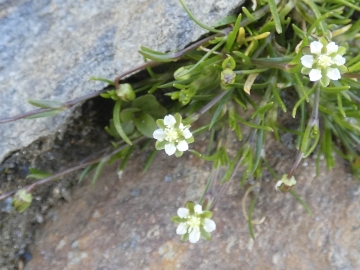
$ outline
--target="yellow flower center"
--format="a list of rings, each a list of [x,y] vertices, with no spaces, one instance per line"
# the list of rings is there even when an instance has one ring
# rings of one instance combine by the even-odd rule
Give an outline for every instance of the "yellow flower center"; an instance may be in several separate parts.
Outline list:
[[[333,63],[332,58],[330,56],[324,55],[320,55],[318,59],[318,65],[323,69],[324,69],[332,65]]]
[[[178,140],[179,139],[179,135],[177,130],[174,128],[166,128],[164,132],[165,134],[165,140],[169,142],[173,142]]]
[[[187,221],[187,222],[189,226],[195,228],[195,227],[199,227],[201,222],[199,217],[193,216]]]

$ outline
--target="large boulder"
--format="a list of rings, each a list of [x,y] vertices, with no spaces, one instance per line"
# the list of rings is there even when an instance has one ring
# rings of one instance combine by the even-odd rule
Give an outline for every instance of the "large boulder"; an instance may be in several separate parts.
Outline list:
[[[70,100],[103,88],[104,84],[87,81],[90,76],[97,76],[112,79],[117,75],[142,63],[142,58],[138,53],[139,47],[143,45],[159,51],[166,51],[182,49],[189,43],[199,38],[205,31],[196,25],[188,16],[178,0],[122,0],[94,1],[20,0],[0,2],[0,102],[0,118],[7,118],[30,110],[34,107],[26,103],[28,98],[63,101]],[[64,130],[72,110],[56,116],[34,120],[22,120],[0,125],[0,163],[12,152],[28,145],[39,138],[51,135]],[[209,25],[227,15],[245,1],[231,0],[208,0],[204,1],[186,1],[189,7],[201,22]]]

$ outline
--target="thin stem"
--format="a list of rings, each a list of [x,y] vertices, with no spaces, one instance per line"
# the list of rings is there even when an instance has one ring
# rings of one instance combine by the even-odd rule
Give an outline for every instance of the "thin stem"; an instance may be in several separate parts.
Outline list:
[[[246,191],[242,200],[242,209],[243,215],[248,222],[249,218],[246,209],[246,200],[250,192],[253,191],[254,187],[257,187],[253,185],[246,190]],[[265,216],[260,219],[256,220],[251,220],[251,223],[255,225],[257,225],[261,224],[265,221],[266,217]]]
[[[200,115],[204,114],[206,112],[213,106],[223,97],[229,92],[227,91],[223,91],[219,94],[212,100],[201,109],[198,113]]]
[[[314,105],[311,116],[306,127],[311,128],[319,125],[319,112],[320,92],[320,87],[317,86],[317,88],[315,94]],[[296,157],[295,162],[290,171],[288,175],[288,178],[291,178],[293,176],[294,172],[300,163],[303,157],[304,157],[304,153],[300,151],[299,151]]]
[[[28,112],[16,115],[15,116],[6,118],[0,119],[0,124],[14,121],[28,117],[39,113],[46,112],[54,110],[55,109],[49,108],[40,108],[42,109],[38,109],[32,110]],[[72,107],[78,103],[95,97],[104,92],[108,90],[106,88],[99,91],[85,95],[81,97],[71,100],[67,101],[63,103],[63,109],[68,109]]]
[[[134,68],[124,72],[116,77],[114,80],[114,85],[116,90],[117,89],[119,88],[119,83],[120,79],[121,79],[126,76],[135,72],[140,71],[148,67],[153,67],[157,66],[161,64],[160,62],[150,61],[148,61]]]
[[[5,199],[11,196],[17,192],[17,191],[22,189],[26,189],[27,192],[30,192],[39,186],[47,183],[57,179],[77,170],[81,169],[88,166],[96,163],[100,161],[105,158],[105,159],[110,157],[116,154],[121,151],[125,148],[129,146],[127,145],[123,145],[110,153],[110,154],[96,158],[90,161],[81,163],[75,166],[48,177],[35,182],[29,185],[23,187],[16,190],[13,190],[4,194],[0,196],[0,201]],[[134,143],[140,142],[143,138],[144,137],[141,137],[135,140],[134,139]]]
[[[210,208],[210,210],[214,208],[217,202],[218,202],[224,191],[228,186],[231,181],[235,176],[235,175],[241,164],[244,158],[245,157],[241,157],[241,158],[238,162],[229,180],[224,184],[222,186],[220,191],[215,198],[213,203],[212,204]]]

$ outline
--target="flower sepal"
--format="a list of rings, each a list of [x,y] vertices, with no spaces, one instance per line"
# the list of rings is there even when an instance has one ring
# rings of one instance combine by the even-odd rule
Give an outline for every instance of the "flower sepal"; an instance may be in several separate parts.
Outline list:
[[[275,188],[277,190],[279,190],[284,193],[287,192],[289,192],[296,183],[296,180],[294,176],[293,176],[290,178],[289,179],[287,174],[284,174],[281,179],[276,183]]]

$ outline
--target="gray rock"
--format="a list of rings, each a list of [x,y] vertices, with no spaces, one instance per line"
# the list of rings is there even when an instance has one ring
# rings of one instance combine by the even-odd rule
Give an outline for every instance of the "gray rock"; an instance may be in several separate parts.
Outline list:
[[[0,5],[0,102],[0,118],[10,117],[33,109],[27,102],[28,98],[64,101],[69,100],[103,88],[103,83],[87,81],[90,76],[97,76],[112,79],[117,75],[142,63],[142,58],[137,52],[142,45],[161,51],[182,49],[189,43],[194,41],[206,32],[195,24],[187,15],[177,0],[121,0],[95,1],[20,0],[16,1],[3,1]],[[41,137],[48,136],[66,128],[66,123],[71,115],[71,110],[62,114],[44,119],[24,120],[0,125],[0,164],[9,153],[26,146]],[[207,0],[205,1],[186,1],[189,7],[200,21],[208,25],[222,18],[232,11],[244,1],[240,0]]]

